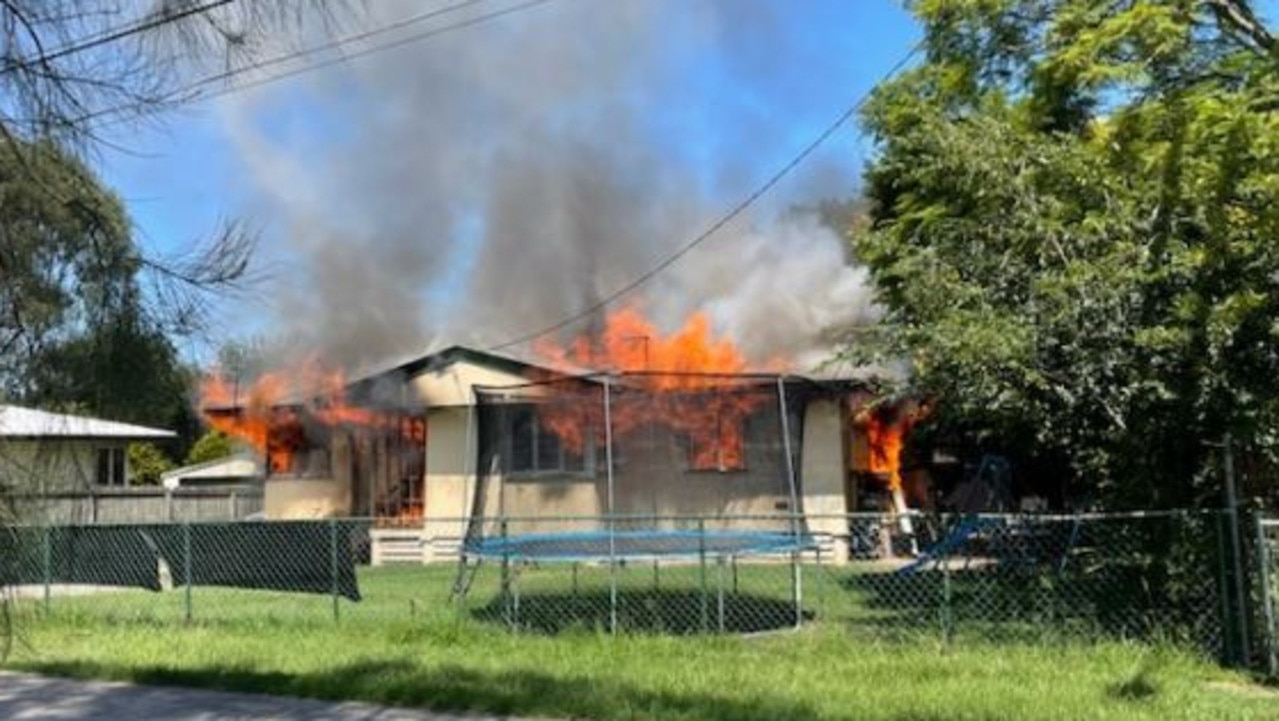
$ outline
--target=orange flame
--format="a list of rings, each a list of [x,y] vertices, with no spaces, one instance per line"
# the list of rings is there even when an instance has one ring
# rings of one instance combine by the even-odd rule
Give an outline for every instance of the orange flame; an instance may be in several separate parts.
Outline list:
[[[870,412],[864,426],[869,447],[868,470],[875,473],[888,475],[889,490],[896,491],[902,488],[901,465],[901,456],[906,428],[904,423],[896,423],[883,419],[879,413]]]
[[[397,427],[399,420],[377,411],[350,405],[347,401],[345,375],[339,370],[326,369],[313,358],[294,370],[268,372],[243,388],[219,371],[206,375],[200,386],[199,410],[210,426],[245,442],[266,459],[268,473],[280,473],[296,470],[299,452],[315,445],[307,434],[307,425],[329,428],[340,426],[359,426],[388,429]],[[406,427],[405,432],[411,434],[416,430]]]
[[[694,313],[678,331],[666,336],[636,308],[625,308],[609,315],[597,336],[582,335],[564,348],[542,341],[534,349],[550,365],[579,367],[588,370],[654,373],[626,378],[626,389],[637,389],[643,393],[628,396],[624,388],[614,397],[609,418],[614,435],[624,435],[652,423],[662,423],[688,439],[690,469],[727,471],[745,468],[744,422],[762,404],[775,399],[769,394],[734,385],[730,376],[747,372],[748,364],[733,342],[713,335],[709,318],[703,313]],[[594,429],[596,445],[602,443],[603,418],[598,396],[592,391],[570,401],[550,404],[539,414],[542,425],[559,437],[570,451],[580,454],[589,441],[585,434]]]
[[[866,471],[887,476],[890,492],[902,489],[901,458],[906,439],[916,424],[931,413],[931,402],[902,401],[897,403],[882,403],[854,411],[853,426],[865,434],[868,448]]]

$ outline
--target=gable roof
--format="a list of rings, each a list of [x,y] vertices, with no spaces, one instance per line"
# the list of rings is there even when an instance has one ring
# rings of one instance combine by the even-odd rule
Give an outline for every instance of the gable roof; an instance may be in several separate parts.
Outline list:
[[[56,413],[11,405],[0,405],[0,439],[36,439],[49,438],[72,439],[153,440],[173,438],[177,435],[171,431],[95,418]]]
[[[398,372],[412,376],[424,371],[442,369],[459,362],[465,362],[517,375],[529,375],[535,372],[546,373],[553,372],[551,368],[530,363],[506,356],[457,345],[453,345],[438,351],[417,355],[382,367],[378,369],[360,373],[353,378],[352,385],[392,373]]]
[[[243,454],[236,454],[230,456],[172,469],[161,473],[160,478],[166,485],[171,481],[190,480],[240,478],[260,478],[263,474],[261,465],[254,457]]]

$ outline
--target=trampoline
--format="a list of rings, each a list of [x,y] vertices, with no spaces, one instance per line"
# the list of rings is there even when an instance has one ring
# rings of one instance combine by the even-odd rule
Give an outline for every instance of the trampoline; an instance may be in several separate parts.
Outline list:
[[[750,583],[738,588],[739,562],[769,569],[788,568],[786,586],[770,616],[780,625],[799,626],[804,617],[800,561],[818,547],[804,520],[797,478],[804,402],[821,390],[806,380],[771,374],[628,373],[561,377],[514,386],[474,387],[476,401],[468,430],[475,450],[475,475],[453,596],[465,600],[482,563],[495,563],[500,572],[495,609],[512,630],[527,627],[530,592],[545,596],[567,586],[563,607],[600,610],[605,615],[586,620],[616,630],[634,627],[635,616],[682,603],[671,615],[698,619],[692,631],[724,631],[734,628],[734,613],[761,591]],[[572,567],[565,574],[548,570],[521,591],[521,577],[555,564]],[[650,580],[639,582],[637,567],[652,567]],[[588,590],[597,580],[601,593],[588,604]],[[680,619],[665,618],[651,626],[665,628]],[[682,578],[683,591],[671,585]]]
[[[805,552],[817,547],[812,535],[767,531],[715,530],[647,530],[635,531],[528,534],[506,537],[487,537],[471,539],[464,549],[466,553],[481,558],[523,561],[570,562],[586,562],[594,560],[644,560],[709,557],[716,558]]]

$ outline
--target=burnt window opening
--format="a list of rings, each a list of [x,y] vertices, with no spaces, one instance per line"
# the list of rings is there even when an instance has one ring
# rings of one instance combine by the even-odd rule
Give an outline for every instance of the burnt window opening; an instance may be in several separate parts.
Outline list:
[[[539,418],[533,406],[521,406],[508,409],[505,415],[506,421],[502,437],[506,471],[518,475],[587,474],[594,471],[595,449],[589,444],[577,444],[581,448],[575,448],[573,443],[567,442]],[[589,430],[582,433],[582,438],[592,438],[593,434]]]
[[[330,478],[331,472],[330,431],[318,423],[308,423],[301,413],[290,410],[279,410],[271,423],[267,436],[267,475],[271,477],[294,478]]]
[[[745,439],[749,425],[746,419],[736,414],[720,412],[704,427],[687,432],[682,436],[687,452],[688,471],[728,473],[747,470]]]

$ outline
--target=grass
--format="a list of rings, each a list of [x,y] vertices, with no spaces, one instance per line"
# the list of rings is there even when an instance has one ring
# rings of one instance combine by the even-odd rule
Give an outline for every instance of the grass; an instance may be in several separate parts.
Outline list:
[[[1243,677],[1223,671],[1178,647],[1109,641],[997,642],[967,637],[946,645],[927,614],[901,599],[902,619],[923,625],[891,639],[864,631],[867,621],[888,619],[895,604],[861,591],[856,577],[812,578],[805,588],[805,629],[757,635],[702,636],[702,578],[695,567],[651,569],[640,565],[619,573],[623,613],[632,626],[667,632],[612,637],[599,629],[607,623],[607,576],[601,571],[580,574],[575,585],[566,570],[528,572],[522,580],[521,616],[527,631],[512,634],[499,621],[510,608],[492,601],[498,580],[493,572],[478,577],[467,609],[445,603],[453,568],[398,567],[361,570],[362,603],[340,602],[341,621],[334,625],[331,600],[321,596],[196,588],[192,594],[193,622],[186,625],[183,589],[155,594],[127,591],[53,600],[46,614],[37,603],[23,615],[23,640],[7,667],[45,673],[493,713],[599,719],[709,719],[718,721],[796,718],[922,721],[949,719],[1279,719],[1279,700],[1258,692]],[[717,587],[726,587],[725,624],[743,631],[792,618],[787,567],[756,568],[734,581],[730,570],[712,569],[705,579],[707,623],[718,624]]]

